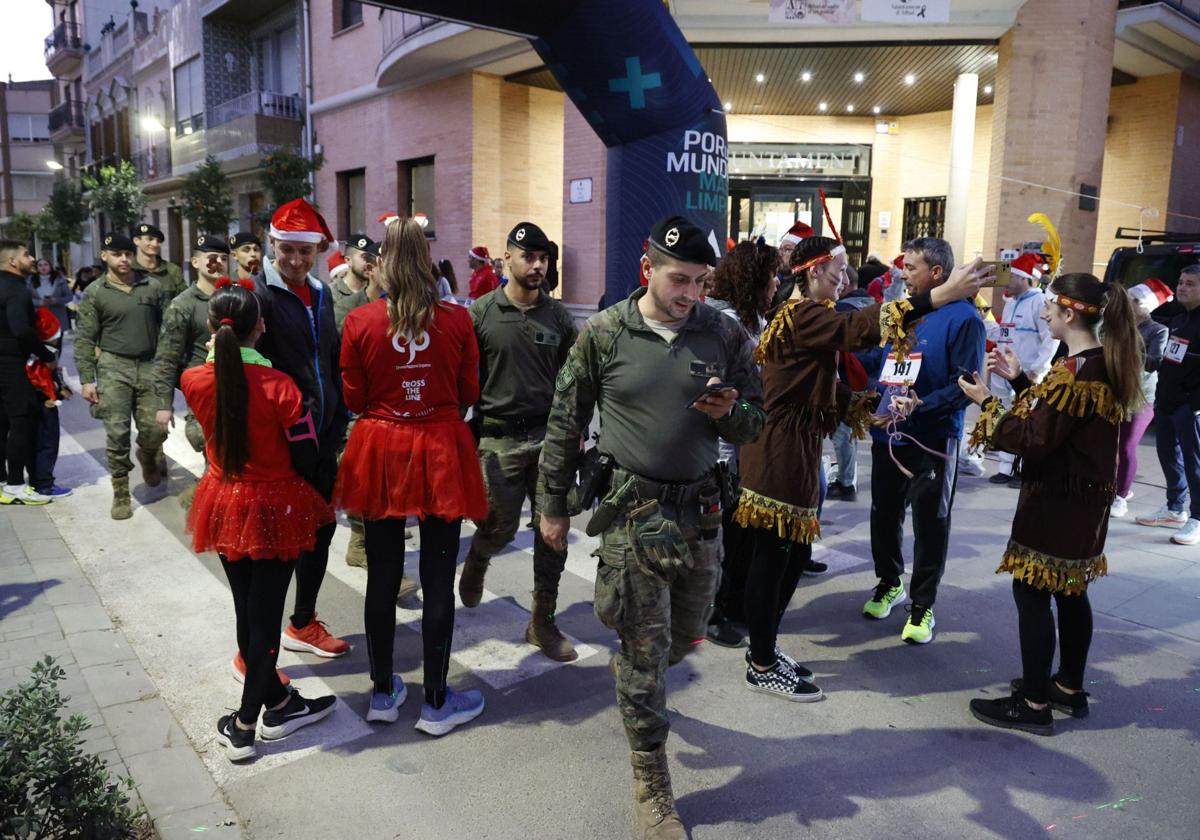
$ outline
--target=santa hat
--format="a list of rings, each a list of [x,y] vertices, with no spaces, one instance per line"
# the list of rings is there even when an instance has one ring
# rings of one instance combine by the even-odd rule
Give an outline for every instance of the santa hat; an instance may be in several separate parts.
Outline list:
[[[902,271],[904,266],[904,253],[902,253],[893,260],[892,265],[897,271]]]
[[[807,224],[798,220],[780,240],[780,246],[790,243],[794,245],[798,243],[803,239],[808,238],[814,235],[813,229]]]
[[[393,221],[397,221],[402,217],[398,214],[393,212],[386,212],[378,217],[377,221],[384,225],[385,228],[390,225]]]
[[[1013,273],[1027,280],[1036,281],[1040,280],[1045,269],[1044,261],[1040,255],[1028,252],[1022,254],[1016,259],[1011,261],[1010,268]]]
[[[35,328],[37,337],[40,342],[47,343],[57,340],[61,334],[61,325],[59,319],[48,308],[38,307],[35,321]]]
[[[330,255],[327,261],[327,265],[330,277],[335,278],[351,268],[342,253],[336,251]]]
[[[1174,295],[1168,286],[1159,278],[1149,278],[1142,283],[1129,288],[1129,296],[1136,301],[1146,300],[1151,310],[1155,309],[1164,304],[1173,300]]]
[[[427,214],[420,212],[415,212],[412,217],[423,230],[428,227],[429,221]]]
[[[480,245],[476,245],[467,253],[470,258],[482,261],[490,261],[490,255],[486,246]]]
[[[272,238],[282,241],[313,243],[333,241],[334,238],[321,214],[301,197],[280,206],[272,216],[269,234]]]

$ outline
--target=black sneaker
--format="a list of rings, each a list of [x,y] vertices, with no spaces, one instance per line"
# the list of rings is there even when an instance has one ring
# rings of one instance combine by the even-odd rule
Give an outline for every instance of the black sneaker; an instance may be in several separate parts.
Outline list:
[[[778,658],[771,668],[764,672],[757,671],[752,664],[747,666],[745,679],[747,688],[751,690],[776,695],[795,702],[811,702],[819,700],[823,697],[823,692],[814,684],[800,679],[795,672]]]
[[[719,646],[730,648],[744,647],[747,643],[746,637],[735,629],[730,621],[717,622],[707,625],[706,636],[707,640]]]
[[[301,696],[298,691],[293,691],[284,707],[277,710],[265,710],[262,717],[261,735],[264,740],[274,740],[282,738],[303,727],[317,722],[328,716],[335,709],[336,697],[332,695],[308,699]]]
[[[826,499],[840,500],[850,502],[855,502],[857,498],[857,492],[855,487],[848,485],[844,485],[839,482],[834,482],[827,488]]]
[[[827,574],[829,570],[828,564],[810,559],[806,565],[801,568],[802,574],[813,575],[815,576]]]
[[[1007,486],[1011,489],[1020,489],[1022,485],[1022,480],[1019,475],[1014,474],[1007,483]]]
[[[1021,694],[1014,694],[1008,697],[996,699],[974,699],[970,701],[970,710],[974,717],[987,724],[1002,728],[1018,730],[1044,736],[1053,735],[1053,719],[1049,705],[1039,711],[1031,708]]]
[[[1053,709],[1076,718],[1083,718],[1089,716],[1088,692],[1082,690],[1073,694],[1063,691],[1059,686],[1056,678],[1052,678],[1049,684],[1048,701]],[[1013,694],[1022,693],[1023,679],[1017,678],[1011,681],[1010,686]]]
[[[255,734],[254,729],[246,730],[236,726],[236,713],[223,716],[218,720],[217,729],[217,740],[225,746],[227,759],[232,762],[244,761],[256,757]]]
[[[799,663],[781,650],[780,646],[776,645],[774,652],[777,661],[782,662],[785,666],[789,668],[802,680],[809,682],[813,681],[814,675],[812,671]],[[748,648],[745,655],[745,660],[748,666],[752,663],[751,651]]]
[[[1013,479],[1013,475],[1002,472],[998,472],[987,479],[989,483],[1000,485],[1006,485]]]

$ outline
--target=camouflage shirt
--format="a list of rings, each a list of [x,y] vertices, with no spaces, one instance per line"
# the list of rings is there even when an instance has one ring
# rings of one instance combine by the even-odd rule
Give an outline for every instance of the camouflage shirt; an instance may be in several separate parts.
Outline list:
[[[354,309],[368,302],[365,288],[353,292],[340,276],[330,284],[336,327],[340,335],[347,314]]]
[[[77,310],[75,346],[75,359],[81,383],[90,384],[96,381],[96,348],[118,355],[143,360],[153,359],[163,314],[170,301],[169,293],[155,280],[134,271],[132,288],[126,292],[111,283],[107,274],[90,284],[85,291]]]
[[[164,314],[154,361],[155,390],[164,401],[163,407],[169,407],[172,402],[174,389],[178,387],[181,374],[186,369],[205,363],[208,351],[207,344],[212,335],[208,325],[208,303],[211,296],[202,291],[198,285],[192,285],[171,301]]]
[[[165,260],[160,259],[157,268],[152,270],[144,267],[139,262],[135,267],[135,269],[156,280],[169,294],[169,299],[173,298],[184,291],[188,286],[183,276],[181,268],[173,263]]]
[[[647,290],[641,287],[627,299],[589,318],[558,376],[540,464],[546,488],[541,507],[546,515],[563,516],[569,513],[567,494],[574,483],[581,438],[588,428],[595,408],[599,406],[601,431],[598,447],[625,469],[651,479],[678,483],[694,481],[713,468],[718,458],[718,437],[739,445],[756,439],[765,422],[759,377],[751,352],[738,323],[707,306],[696,305],[670,344],[647,325],[637,306]],[[716,421],[689,406],[713,375],[736,387],[740,395],[728,416]]]

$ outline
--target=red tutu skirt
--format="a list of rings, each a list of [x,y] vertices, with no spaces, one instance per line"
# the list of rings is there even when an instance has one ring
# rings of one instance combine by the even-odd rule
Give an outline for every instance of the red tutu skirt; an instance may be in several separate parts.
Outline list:
[[[334,492],[334,506],[350,514],[372,520],[430,515],[450,520],[462,517],[478,520],[487,518],[488,504],[474,438],[462,420],[422,422],[396,422],[364,417],[355,422],[340,464]]]
[[[193,547],[196,552],[216,551],[230,560],[249,559],[293,559],[315,546],[317,528],[335,521],[332,508],[309,484],[298,476],[276,481],[243,481],[218,479],[207,472],[199,482],[187,520],[187,531],[193,535]]]

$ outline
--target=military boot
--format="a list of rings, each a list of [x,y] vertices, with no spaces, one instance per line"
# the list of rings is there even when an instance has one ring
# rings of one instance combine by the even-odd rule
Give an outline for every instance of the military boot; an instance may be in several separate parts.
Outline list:
[[[179,495],[178,500],[180,505],[185,511],[189,511],[192,505],[197,488],[198,482],[193,482]]]
[[[547,657],[560,662],[568,662],[576,660],[578,656],[572,644],[557,628],[554,615],[555,598],[535,591],[531,617],[526,633],[526,642],[541,649]]]
[[[361,521],[351,520],[350,525],[351,534],[345,557],[346,564],[353,567],[366,568],[367,564],[364,527]]]
[[[147,486],[156,487],[161,483],[162,477],[161,450],[146,450],[138,448],[137,458],[142,468],[144,481]]]
[[[129,476],[112,477],[113,499],[111,510],[111,518],[115,520],[124,520],[132,517],[132,506],[129,489]]]
[[[459,592],[461,601],[464,607],[473,608],[479,604],[482,597],[485,576],[490,560],[481,557],[471,548],[465,560],[459,584]]]
[[[664,745],[653,751],[632,751],[631,758],[635,783],[635,816],[637,820],[637,837],[641,840],[687,840],[687,832],[676,811]]]
[[[419,589],[419,583],[406,575],[402,575],[397,597],[398,603],[403,600],[415,595]]]

